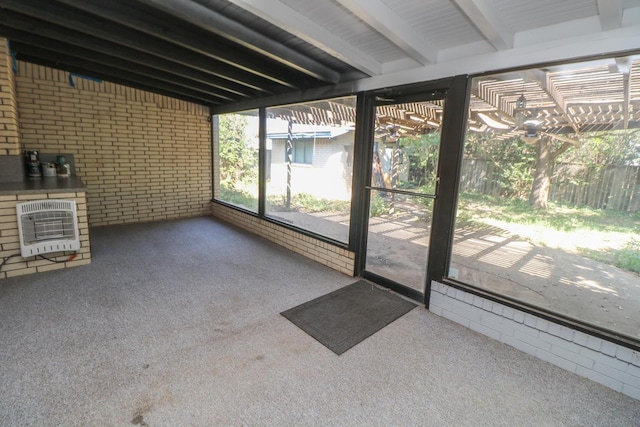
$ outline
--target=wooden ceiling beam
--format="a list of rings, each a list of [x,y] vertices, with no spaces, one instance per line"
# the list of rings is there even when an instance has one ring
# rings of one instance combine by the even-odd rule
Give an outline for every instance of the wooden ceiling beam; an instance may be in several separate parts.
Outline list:
[[[193,1],[177,0],[138,0],[155,8],[162,10],[214,34],[221,36],[257,53],[299,71],[332,84],[339,83],[341,77],[339,73],[328,67],[300,53],[257,32],[250,28],[224,16],[203,5]]]
[[[149,53],[162,58],[202,70],[211,70],[217,75],[231,81],[262,92],[270,93],[281,91],[283,86],[277,83],[233,66],[185,49],[108,20],[87,14],[69,7],[45,0],[31,0],[27,2],[20,0],[2,0],[2,6],[6,9],[56,25],[65,30],[71,30],[95,37],[145,53]]]

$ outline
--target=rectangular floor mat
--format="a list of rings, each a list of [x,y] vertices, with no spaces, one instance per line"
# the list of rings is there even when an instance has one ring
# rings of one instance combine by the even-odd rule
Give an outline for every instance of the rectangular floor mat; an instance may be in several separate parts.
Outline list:
[[[286,318],[338,355],[341,354],[416,307],[417,305],[398,296],[390,291],[384,290],[363,280],[354,283],[280,313]]]

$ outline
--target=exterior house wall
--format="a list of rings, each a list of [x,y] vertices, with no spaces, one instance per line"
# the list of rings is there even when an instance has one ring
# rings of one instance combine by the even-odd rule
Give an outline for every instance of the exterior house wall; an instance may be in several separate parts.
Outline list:
[[[107,82],[99,82],[72,76],[67,72],[19,61],[16,84],[21,142],[24,149],[38,150],[42,153],[64,153],[74,155],[76,173],[87,187],[88,222],[90,226],[142,222],[201,215],[210,213],[211,187],[211,169],[209,160],[211,156],[209,110],[205,107]]]
[[[306,193],[319,198],[334,200],[351,200],[352,165],[351,161],[353,148],[353,133],[349,132],[332,139],[324,138],[319,138],[314,141],[314,147],[312,164],[306,164],[292,163],[291,189],[293,194]],[[286,190],[286,182],[287,166],[285,160],[285,149],[286,139],[273,139],[272,143],[270,192],[283,194]]]

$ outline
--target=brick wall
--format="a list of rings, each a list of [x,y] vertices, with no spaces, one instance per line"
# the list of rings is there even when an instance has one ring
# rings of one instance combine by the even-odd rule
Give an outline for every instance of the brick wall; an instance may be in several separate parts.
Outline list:
[[[32,200],[53,199],[75,200],[76,204],[80,244],[80,249],[76,252],[77,256],[72,261],[57,263],[35,257],[22,258],[21,256],[11,257],[0,270],[0,279],[15,276],[89,264],[91,260],[87,214],[86,194],[82,192],[77,193],[62,193],[7,195],[0,195],[0,260],[20,252],[20,244],[16,211],[16,203]],[[73,252],[45,254],[47,258],[59,261],[64,261],[70,258]]]
[[[590,379],[636,399],[640,399],[640,353],[625,347],[543,319],[443,284],[433,282],[429,310],[435,313],[520,350],[579,375]]]
[[[238,226],[277,244],[352,277],[354,269],[354,253],[347,250],[313,238],[270,222],[219,204],[212,203],[212,215]]]
[[[20,135],[24,149],[36,149],[44,153],[65,153],[74,155],[76,173],[87,186],[87,206],[90,226],[150,221],[209,214],[211,195],[210,132],[209,113],[206,107],[106,82],[98,82],[72,76],[74,87],[70,86],[69,73],[19,61],[16,85],[20,123]]]
[[[0,37],[0,156],[5,155],[20,155],[20,150],[18,124],[18,115],[15,86],[15,77],[12,68],[12,62],[6,40]]]

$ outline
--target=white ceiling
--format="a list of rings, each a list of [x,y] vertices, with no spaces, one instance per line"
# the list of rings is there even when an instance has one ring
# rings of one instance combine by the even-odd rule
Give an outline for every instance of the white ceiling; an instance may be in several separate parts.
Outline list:
[[[362,90],[435,79],[460,74],[468,74],[594,55],[640,49],[640,0],[323,0],[229,0],[234,4],[341,60],[370,76],[351,84],[358,90]]]

